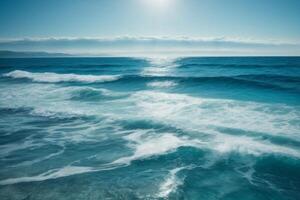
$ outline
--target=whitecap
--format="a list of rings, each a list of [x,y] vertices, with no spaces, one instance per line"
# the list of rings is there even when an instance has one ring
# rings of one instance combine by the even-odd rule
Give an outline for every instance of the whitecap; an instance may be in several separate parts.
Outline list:
[[[173,87],[177,85],[177,83],[173,81],[153,81],[155,82],[151,82],[147,84],[148,87],[161,88],[166,88]]]
[[[98,82],[106,82],[118,80],[121,77],[118,75],[88,75],[68,74],[59,74],[51,72],[38,73],[34,73],[26,71],[20,70],[16,70],[2,75],[6,77],[17,78],[26,78],[36,82],[59,83],[57,82],[83,82],[87,83]]]
[[[173,134],[169,133],[165,133],[161,135],[155,135],[155,133],[150,133],[146,131],[138,131],[136,132],[124,137],[126,139],[129,141],[129,147],[134,149],[133,155],[127,157],[123,157],[113,162],[114,163],[124,163],[129,164],[131,161],[139,159],[145,159],[157,155],[162,155],[174,151],[178,148],[183,146],[198,147],[203,144],[198,140],[192,140],[185,137],[179,137]]]
[[[295,121],[300,115],[298,111],[292,107],[279,104],[272,104],[249,102],[236,101],[236,100],[209,99],[193,97],[183,94],[177,94],[152,91],[135,92],[131,97],[131,101],[135,102],[139,112],[135,113],[137,117],[166,124],[184,130],[190,138],[198,139],[198,143],[202,143],[199,147],[213,150],[220,153],[238,152],[238,153],[258,156],[264,154],[278,154],[300,158],[300,153],[299,149],[289,146],[275,144],[256,135],[230,135],[222,130],[228,128],[259,133],[274,136],[286,137],[292,140],[300,141],[298,133],[299,125],[290,122]],[[269,111],[281,109],[285,112],[276,113]],[[180,138],[180,141],[189,143],[189,140]],[[157,147],[164,140],[157,140]]]
[[[53,169],[47,171],[43,173],[33,176],[27,176],[14,178],[10,178],[2,180],[0,180],[0,185],[8,185],[20,183],[31,182],[38,182],[48,180],[61,178],[76,175],[89,173],[103,171],[116,169],[117,168],[127,166],[125,165],[117,164],[113,163],[109,163],[98,167],[78,166],[68,165],[61,168]]]
[[[20,143],[13,143],[2,145],[0,145],[0,157],[4,157],[16,151],[30,149],[37,148],[43,146],[43,144],[41,143],[36,143],[31,139],[26,139],[24,142]]]
[[[289,147],[282,146],[274,144],[271,143],[267,141],[263,141],[253,138],[245,136],[234,136],[222,134],[217,134],[214,139],[214,140],[211,144],[211,148],[212,148],[218,152],[222,153],[226,153],[235,152],[243,154],[248,154],[258,156],[264,154],[278,154],[290,156],[298,158],[300,158],[300,152],[296,149]]]
[[[176,191],[176,190],[179,186],[183,184],[183,180],[181,180],[176,176],[178,172],[186,168],[184,167],[180,167],[178,168],[177,168],[170,170],[169,174],[165,180],[160,184],[159,188],[159,192],[157,196],[160,198],[167,198],[172,192]]]
[[[169,124],[185,130],[196,131],[202,130],[209,133],[215,134],[214,129],[218,127],[238,129],[246,131],[258,132],[273,135],[277,135],[286,136],[295,139],[299,139],[298,131],[300,127],[299,124],[291,123],[300,117],[300,112],[293,107],[285,105],[250,102],[233,100],[203,98],[190,96],[185,94],[178,94],[155,91],[143,91],[132,94],[129,100],[135,103],[139,111],[141,117]],[[269,110],[281,110],[280,114]]]
[[[71,86],[73,87],[61,87],[56,85],[50,84],[30,83],[27,84],[10,85],[6,87],[0,88],[0,106],[6,108],[20,109],[24,109],[30,110],[30,115],[36,116],[40,116],[52,118],[69,118],[85,116],[98,115],[104,112],[104,107],[97,109],[94,107],[83,101],[73,101],[71,100],[75,93],[79,92],[83,90],[91,90],[105,96],[114,97],[120,96],[120,94],[111,91],[103,88],[82,87]],[[106,106],[106,109],[110,109],[110,106]]]
[[[7,185],[19,183],[30,182],[45,181],[43,180],[55,179],[68,176],[85,173],[97,171],[97,170],[91,167],[87,167],[71,166],[67,166],[59,169],[53,169],[41,174],[34,176],[22,177],[5,179],[0,181],[0,185]]]

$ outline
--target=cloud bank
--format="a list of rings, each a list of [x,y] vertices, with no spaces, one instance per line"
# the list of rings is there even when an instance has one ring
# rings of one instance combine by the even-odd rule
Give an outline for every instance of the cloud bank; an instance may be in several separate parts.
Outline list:
[[[286,43],[273,41],[269,42],[237,39],[215,38],[193,38],[183,37],[179,38],[161,37],[119,37],[117,38],[39,38],[17,39],[8,39],[0,41],[0,50],[21,51],[43,51],[52,52],[71,53],[77,55],[84,55],[107,56],[122,55],[126,56],[152,54],[185,55],[202,55],[209,56],[232,55],[275,55],[300,56],[300,43]]]

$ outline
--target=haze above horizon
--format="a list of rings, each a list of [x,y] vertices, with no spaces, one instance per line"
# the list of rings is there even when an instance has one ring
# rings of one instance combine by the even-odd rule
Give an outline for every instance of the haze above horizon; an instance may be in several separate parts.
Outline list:
[[[0,4],[0,50],[27,51],[56,51],[70,53],[85,53],[100,54],[104,52],[111,54],[118,53],[122,54],[125,50],[132,53],[141,52],[163,52],[167,50],[173,52],[194,52],[195,54],[214,55],[300,55],[300,27],[299,23],[300,15],[300,1],[294,0],[275,0],[271,1],[265,0],[230,0],[226,1],[220,0],[131,0],[124,1],[118,0],[103,1],[91,0],[87,1],[77,0],[47,0],[43,1],[35,0],[3,0]]]

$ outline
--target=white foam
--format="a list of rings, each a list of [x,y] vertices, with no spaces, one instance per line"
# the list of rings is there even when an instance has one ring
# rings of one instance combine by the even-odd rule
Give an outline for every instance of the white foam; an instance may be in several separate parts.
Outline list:
[[[3,157],[8,155],[16,151],[27,149],[31,148],[29,149],[37,148],[43,145],[44,144],[38,143],[34,143],[34,141],[30,139],[28,140],[26,140],[22,143],[13,143],[2,145],[0,145],[0,157]]]
[[[272,143],[270,141],[262,140],[256,135],[247,135],[243,136],[235,135],[228,135],[223,132],[224,128],[231,128],[246,131],[250,131],[290,138],[299,141],[299,135],[297,135],[299,129],[299,125],[290,122],[298,118],[300,113],[291,107],[282,105],[245,102],[230,100],[204,99],[181,94],[166,93],[151,91],[139,92],[132,95],[132,101],[136,103],[139,111],[136,117],[167,124],[185,130],[187,135],[191,132],[190,138],[196,138],[201,145],[195,145],[198,147],[210,149],[222,153],[237,152],[241,154],[249,154],[257,156],[264,154],[280,154],[300,158],[300,150],[289,146],[284,146]],[[164,140],[157,139],[157,141],[150,140],[150,144],[157,142],[157,145],[152,145],[158,155],[161,144]],[[174,142],[175,146],[180,146],[189,145],[189,140],[180,138],[180,143]],[[145,146],[146,152],[153,152],[147,148],[148,144],[146,141]],[[137,155],[139,155],[139,149],[144,149],[141,147],[137,147]],[[203,133],[211,136],[203,138]],[[283,112],[273,112],[279,109]],[[161,153],[165,152],[162,147]],[[195,132],[199,132],[198,136]],[[165,145],[166,149],[169,146]]]
[[[162,88],[166,88],[173,87],[177,85],[177,83],[173,81],[153,81],[155,82],[151,82],[146,85],[150,87]]]
[[[0,184],[11,184],[21,182],[41,181],[79,174],[104,170],[108,170],[130,164],[133,160],[144,159],[173,152],[180,147],[187,146],[197,148],[209,149],[221,154],[235,153],[259,156],[263,154],[275,154],[286,155],[300,158],[299,150],[286,146],[282,146],[250,136],[234,136],[225,134],[216,128],[230,128],[260,132],[267,134],[285,136],[295,140],[299,140],[299,123],[290,123],[300,118],[300,112],[293,107],[276,104],[267,104],[229,100],[207,99],[181,94],[177,94],[149,91],[137,92],[125,99],[113,101],[97,106],[79,102],[69,101],[68,91],[73,88],[63,88],[50,84],[29,83],[31,84],[21,84],[0,88],[0,106],[17,108],[24,107],[33,107],[33,114],[49,116],[56,115],[96,115],[101,117],[107,114],[122,120],[129,120],[133,119],[154,121],[183,129],[187,135],[186,137],[179,136],[174,133],[159,133],[149,130],[144,131],[138,130],[131,134],[124,137],[128,142],[129,147],[132,148],[132,155],[118,159],[104,167],[89,167],[69,166],[53,170],[34,176],[13,178],[0,181]],[[56,141],[60,140],[81,142],[89,138],[87,133],[91,130],[87,128],[82,131],[59,136]],[[170,179],[166,179],[165,183],[161,185],[161,196],[169,195],[177,187],[171,173]],[[6,146],[5,154],[16,150],[16,147]],[[203,134],[210,134],[210,138],[202,138]],[[26,148],[33,144],[28,144],[23,147]],[[51,129],[50,133],[57,133]],[[276,109],[282,111],[277,113]],[[194,131],[193,135],[189,132]]]
[[[245,136],[234,136],[222,134],[217,134],[214,140],[211,144],[211,148],[221,153],[237,152],[243,154],[249,154],[253,155],[258,156],[262,154],[280,154],[295,157],[300,158],[300,153],[298,150],[288,147],[286,147],[274,144],[271,143],[266,141],[262,141],[257,139]]]
[[[106,82],[118,80],[121,77],[118,75],[87,75],[67,74],[59,74],[50,72],[38,73],[34,73],[20,70],[17,70],[4,74],[4,76],[14,78],[25,78],[30,79],[36,82],[46,82],[50,83],[67,82],[84,82],[88,83],[97,82]]]
[[[180,167],[172,170],[171,169],[168,176],[165,180],[160,186],[158,197],[161,198],[165,198],[169,196],[172,192],[176,191],[177,187],[183,184],[183,181],[177,178],[176,174],[180,171],[186,168],[184,167]]]
[[[44,173],[40,174],[36,176],[32,176],[15,178],[11,178],[3,180],[0,181],[0,185],[7,185],[19,183],[30,182],[42,181],[51,179],[55,179],[68,176],[85,173],[97,171],[96,169],[89,167],[69,166],[67,166],[60,169],[56,169],[50,170]]]
[[[93,91],[98,92],[105,95],[110,96],[112,96],[116,94],[111,91],[107,89],[101,88],[96,88],[85,86],[72,86],[63,88],[61,88],[67,91],[79,92],[82,91]]]
[[[137,132],[123,138],[127,139],[130,143],[129,142],[129,146],[135,150],[132,156],[124,157],[113,162],[116,163],[125,163],[129,164],[132,160],[143,159],[148,158],[157,155],[162,155],[173,151],[180,147],[185,146],[192,146],[197,147],[201,145],[201,142],[197,140],[189,140],[188,138],[180,137],[170,133],[165,133],[161,135],[155,135],[155,133],[143,132]]]
[[[134,150],[131,156],[120,158],[110,163],[97,167],[68,166],[58,169],[53,169],[41,174],[34,176],[11,178],[0,181],[0,185],[6,185],[24,182],[45,181],[43,180],[53,179],[85,173],[110,170],[129,165],[133,160],[146,159],[150,157],[169,153],[181,147],[187,146],[202,149],[208,149],[222,153],[220,154],[235,152],[233,153],[250,154],[256,156],[273,153],[291,156],[300,158],[300,154],[297,150],[260,141],[256,141],[252,138],[243,136],[239,137],[222,134],[217,135],[209,141],[204,142],[197,139],[190,139],[186,137],[179,137],[170,133],[166,133],[157,135],[153,132],[148,132],[144,130],[139,130],[124,137],[125,139],[129,141],[128,145]],[[176,189],[182,182],[176,178],[176,173],[185,168],[178,168],[171,170],[169,175],[161,185],[158,196],[161,197],[166,197]]]
[[[210,134],[212,137],[204,141],[212,144],[218,152],[226,152],[235,151],[257,155],[264,153],[280,153],[299,157],[298,150],[291,147],[277,145],[267,141],[260,141],[259,138],[233,136],[227,140],[224,135],[214,137],[223,132],[217,128],[232,128],[246,131],[263,132],[263,134],[278,135],[281,137],[287,137],[293,140],[300,140],[298,132],[300,127],[295,121],[300,118],[300,112],[293,107],[277,104],[268,104],[230,100],[207,99],[181,94],[177,94],[154,91],[147,91],[137,92],[126,98],[105,103],[101,102],[100,107],[79,101],[69,101],[69,92],[80,88],[69,87],[65,88],[50,84],[46,84],[30,83],[31,84],[14,85],[0,88],[0,106],[12,108],[33,108],[32,114],[42,116],[53,117],[78,116],[93,115],[108,118],[115,120],[148,120],[166,124],[184,130],[189,138],[195,138],[202,139],[203,134]],[[172,133],[168,133],[164,136],[153,133],[153,137],[141,137],[139,141],[135,142],[129,139],[135,152],[133,156],[126,158],[127,162],[131,160],[165,153],[173,150],[180,146],[190,145],[190,141],[186,138],[178,137]],[[87,128],[83,135],[77,132],[70,136],[70,137],[79,142],[89,139],[85,134],[90,130]],[[159,146],[154,144],[156,143],[166,147],[155,150],[151,150],[151,146]],[[198,133],[193,135],[188,135],[190,131]],[[168,140],[165,138],[170,138],[170,143],[163,144]],[[229,141],[223,144],[222,141]],[[145,147],[141,147],[144,143]],[[142,153],[148,151],[149,153]]]
[[[22,108],[31,109],[30,115],[59,118],[67,118],[69,117],[97,115],[104,114],[105,112],[104,107],[105,103],[103,103],[101,107],[91,106],[90,104],[83,101],[73,101],[69,99],[74,96],[74,92],[79,92],[82,90],[94,90],[106,96],[120,96],[120,94],[112,92],[112,91],[100,88],[84,87],[60,87],[56,85],[48,84],[32,83],[27,84],[9,85],[6,87],[0,88],[0,106],[7,108],[15,108],[17,109]],[[111,110],[111,106],[107,105],[105,109]],[[108,114],[112,112],[107,111]]]
[[[189,96],[184,94],[165,93],[156,91],[143,91],[133,94],[131,100],[135,103],[138,108],[139,112],[142,117],[161,122],[184,129],[196,131],[202,130],[205,131],[213,131],[215,127],[240,129],[246,131],[263,132],[267,134],[282,135],[300,139],[298,132],[300,125],[296,123],[290,123],[300,117],[300,112],[295,109],[296,108],[278,104],[269,104],[249,102],[245,102],[233,100],[211,99],[202,98]],[[276,113],[276,110],[281,110],[282,112]]]
[[[101,171],[112,170],[121,167],[128,166],[123,164],[115,163],[110,163],[97,167],[77,166],[68,165],[61,168],[53,169],[47,171],[43,173],[33,176],[29,176],[13,178],[3,179],[5,180],[0,180],[0,185],[8,185],[27,182],[36,182],[54,179],[65,177],[82,174]]]

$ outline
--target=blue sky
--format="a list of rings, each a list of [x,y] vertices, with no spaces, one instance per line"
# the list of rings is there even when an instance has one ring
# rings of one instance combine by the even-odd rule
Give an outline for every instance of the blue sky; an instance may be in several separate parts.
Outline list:
[[[163,38],[178,38],[210,40],[240,41],[250,43],[280,43],[298,45],[300,41],[300,0],[295,0],[0,0],[0,40],[14,39],[22,41],[27,38],[33,39],[37,44],[41,38],[48,39],[62,39],[62,46],[67,38],[76,40],[83,38],[118,38],[129,37],[137,39],[148,37]],[[22,50],[21,46],[8,45],[0,43],[0,49],[17,49]],[[25,50],[31,49],[36,50],[47,50],[46,44],[41,48],[34,48],[31,43]],[[292,54],[298,54],[298,50],[293,50]],[[70,43],[70,50],[75,50]]]

